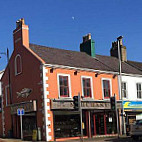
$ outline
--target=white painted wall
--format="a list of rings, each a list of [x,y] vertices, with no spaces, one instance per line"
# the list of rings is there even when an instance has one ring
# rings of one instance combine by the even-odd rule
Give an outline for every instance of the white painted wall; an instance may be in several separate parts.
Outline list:
[[[127,89],[128,93],[127,91],[128,95],[127,99],[123,98],[123,100],[138,101],[142,101],[142,99],[137,99],[137,92],[136,83],[142,83],[142,77],[132,76],[126,76],[122,75],[122,82],[126,82],[127,84]]]

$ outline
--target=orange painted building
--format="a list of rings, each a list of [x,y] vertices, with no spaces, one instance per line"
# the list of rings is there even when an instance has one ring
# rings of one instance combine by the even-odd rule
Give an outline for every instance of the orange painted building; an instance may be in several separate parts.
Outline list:
[[[14,50],[12,54],[8,65],[2,78],[2,111],[0,115],[2,116],[2,131],[1,135],[4,137],[12,136],[16,138],[21,138],[20,122],[20,118],[17,114],[17,109],[24,108],[25,113],[23,116],[23,135],[24,139],[32,139],[33,130],[37,130],[37,140],[55,141],[54,140],[58,141],[73,138],[79,138],[81,129],[79,112],[74,108],[73,97],[79,94],[81,99],[83,134],[86,137],[91,137],[99,135],[108,135],[117,133],[116,126],[116,117],[114,111],[111,110],[110,103],[110,96],[116,95],[117,100],[119,100],[119,93],[117,72],[113,70],[104,64],[95,57],[94,42],[91,38],[90,34],[84,37],[83,38],[83,42],[80,46],[81,52],[72,51],[53,48],[32,44],[29,44],[28,30],[28,26],[24,24],[24,18],[16,22],[16,28],[13,33],[14,43]]]

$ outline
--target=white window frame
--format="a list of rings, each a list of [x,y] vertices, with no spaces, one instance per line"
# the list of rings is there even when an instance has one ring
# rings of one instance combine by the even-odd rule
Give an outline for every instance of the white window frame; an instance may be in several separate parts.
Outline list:
[[[110,83],[110,98],[112,95],[112,80],[109,78],[102,78],[101,81],[102,79],[101,83],[102,81],[102,96],[103,100],[109,100],[109,97],[108,99],[104,98],[104,91],[103,84],[103,80],[108,80]]]
[[[122,83],[126,83],[126,97],[122,96],[124,100],[125,99],[128,99],[128,83],[126,81],[122,81]],[[122,86],[121,87],[122,89]],[[123,93],[123,90],[122,91]]]
[[[21,74],[22,72],[22,60],[20,54],[17,54],[15,58],[15,76]],[[17,72],[17,60],[18,56],[20,59],[20,66],[21,72]]]
[[[137,100],[142,100],[142,82],[136,82],[136,94]],[[137,95],[137,84],[141,84],[141,98],[138,98]]]
[[[7,92],[7,88],[9,88],[9,85],[7,85],[5,86],[5,99],[6,99],[6,106],[10,105],[8,104],[8,92]],[[9,94],[10,95],[10,94]],[[10,96],[9,96],[10,97]],[[10,99],[10,98],[9,98]],[[10,100],[9,100],[10,101]]]
[[[82,91],[82,95],[84,98],[85,99],[89,99],[90,98],[94,99],[93,86],[93,80],[91,76],[81,76],[81,83]],[[84,97],[83,84],[83,78],[87,78],[88,79],[89,77],[91,84],[91,95],[93,96],[89,97]]]
[[[61,99],[65,99],[72,98],[72,97],[71,93],[72,95],[71,90],[71,85],[70,74],[66,74],[61,73],[57,74],[57,76],[58,90],[59,98]],[[59,76],[67,76],[68,78],[69,92],[69,97],[61,97],[60,94],[60,87]]]

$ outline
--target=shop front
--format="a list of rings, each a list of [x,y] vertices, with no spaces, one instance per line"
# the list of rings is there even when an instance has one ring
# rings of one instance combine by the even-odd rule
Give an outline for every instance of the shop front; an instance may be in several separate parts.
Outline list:
[[[93,137],[101,135],[105,135],[116,134],[117,132],[117,121],[115,111],[111,111],[110,106],[110,102],[100,101],[81,101],[82,116],[82,120],[83,136],[86,137]],[[80,137],[81,135],[80,111],[75,111],[74,108],[73,101],[69,101],[65,100],[64,101],[58,100],[52,100],[51,103],[51,108],[53,112],[54,116],[54,135],[55,139],[68,138]]]
[[[125,119],[126,129],[126,133],[128,136],[131,130],[131,128],[133,124],[136,120],[136,116],[142,113],[142,101],[123,101],[123,106],[125,114]]]
[[[11,112],[13,120],[14,124],[13,122],[14,137],[17,138],[21,138],[21,126],[20,117],[21,116],[17,115],[17,110],[20,109],[24,109],[24,113],[25,112],[23,116],[22,117],[22,123],[23,139],[26,140],[32,140],[33,132],[33,130],[37,130],[37,124],[36,109],[37,109],[36,106],[36,101],[34,100],[32,101],[19,103],[17,104],[13,104],[11,107]]]
[[[83,112],[83,122],[85,125],[84,131],[83,131],[85,136],[91,137],[95,137],[101,135],[108,135],[117,133],[117,121],[115,111],[111,111],[110,102],[100,101],[83,101],[82,100],[81,105]]]

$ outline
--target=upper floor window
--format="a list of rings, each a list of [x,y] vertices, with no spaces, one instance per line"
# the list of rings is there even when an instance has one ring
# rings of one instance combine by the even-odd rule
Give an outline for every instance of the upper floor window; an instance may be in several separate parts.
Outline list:
[[[110,84],[110,80],[106,79],[103,79],[102,84],[103,82],[103,95],[104,99],[109,99],[111,95]]]
[[[15,58],[15,75],[17,75],[21,73],[22,71],[22,63],[21,56],[18,54]]]
[[[137,83],[136,85],[137,91],[137,98],[140,99],[142,98],[142,84],[141,83]]]
[[[92,90],[91,86],[92,88],[91,82],[91,78],[89,77],[82,77],[82,83],[83,87],[82,85],[83,89],[83,96],[86,97],[92,97]]]
[[[122,96],[125,98],[127,98],[127,83],[126,82],[122,82]]]
[[[62,75],[58,75],[59,83],[59,96],[62,97],[70,97],[70,81],[69,83],[70,78],[69,75],[64,75],[66,74]]]

